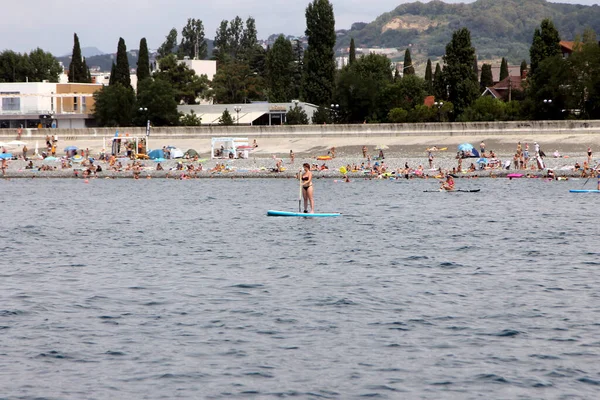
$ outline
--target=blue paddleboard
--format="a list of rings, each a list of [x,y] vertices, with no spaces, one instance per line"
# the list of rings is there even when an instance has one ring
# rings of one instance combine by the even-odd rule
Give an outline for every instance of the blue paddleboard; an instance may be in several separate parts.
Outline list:
[[[311,213],[289,212],[285,211],[267,210],[267,216],[293,217],[336,217],[342,215],[339,213]]]
[[[584,190],[582,189],[578,190],[574,189],[569,191],[572,193],[600,193],[600,190]]]

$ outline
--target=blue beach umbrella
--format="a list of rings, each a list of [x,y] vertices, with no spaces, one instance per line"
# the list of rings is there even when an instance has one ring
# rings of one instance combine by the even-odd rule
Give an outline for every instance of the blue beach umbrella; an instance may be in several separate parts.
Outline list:
[[[79,149],[75,146],[69,146],[64,149],[65,152],[74,151],[78,150]]]
[[[463,143],[458,146],[458,150],[461,151],[469,151],[473,150],[474,146],[469,143]]]
[[[12,157],[12,153],[0,153],[0,159],[11,159]]]

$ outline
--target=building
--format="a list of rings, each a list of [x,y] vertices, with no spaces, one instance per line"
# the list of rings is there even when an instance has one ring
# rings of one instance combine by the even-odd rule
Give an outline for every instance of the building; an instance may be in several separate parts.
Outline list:
[[[217,69],[216,60],[193,60],[186,57],[184,60],[180,60],[179,63],[186,65],[190,69],[194,71],[198,76],[205,75],[207,76],[209,81],[212,81]]]
[[[34,82],[22,82],[20,83],[0,83],[0,128],[86,128],[91,122],[94,103],[93,94],[103,86],[98,84]]]
[[[490,87],[487,87],[481,96],[490,96],[500,100],[506,102],[513,100],[514,92],[523,92],[523,87],[522,85],[523,79],[521,76],[517,75],[518,76],[510,76]]]
[[[201,125],[220,125],[219,120],[226,109],[231,114],[234,124],[245,125],[282,125],[286,122],[285,118],[288,110],[297,105],[305,110],[305,111],[311,123],[313,114],[318,108],[314,104],[299,102],[281,103],[267,103],[267,102],[240,104],[214,104],[184,105],[178,106],[178,111],[184,114],[189,114],[192,110],[201,120]]]

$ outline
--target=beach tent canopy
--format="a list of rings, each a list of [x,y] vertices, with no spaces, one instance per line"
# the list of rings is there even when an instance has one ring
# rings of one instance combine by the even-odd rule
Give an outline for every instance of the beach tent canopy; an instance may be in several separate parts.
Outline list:
[[[157,149],[149,152],[148,155],[150,159],[160,159],[158,158],[164,159],[164,153],[162,149]]]
[[[217,137],[211,139],[211,159],[215,159],[215,148],[219,149],[223,146],[223,154],[220,155],[220,157],[225,158],[229,158],[229,154],[233,154],[233,158],[238,158],[238,148],[241,146],[249,146],[248,138],[221,137]],[[248,152],[247,147],[242,147],[242,152],[245,159]]]
[[[178,148],[170,148],[170,156],[172,159],[183,158],[184,156],[184,154],[182,150]]]
[[[198,156],[199,156],[199,154],[196,150],[192,149],[188,149],[185,153],[184,156],[187,156],[191,158]]]

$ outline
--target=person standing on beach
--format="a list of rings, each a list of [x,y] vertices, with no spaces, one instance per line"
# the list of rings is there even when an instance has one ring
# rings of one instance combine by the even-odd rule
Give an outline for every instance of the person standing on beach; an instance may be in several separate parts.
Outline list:
[[[2,161],[1,166],[2,174],[4,177],[7,167],[7,162],[6,158],[3,158]]]
[[[362,149],[363,158],[366,158],[367,156],[367,147],[365,146],[363,146]]]
[[[314,199],[313,194],[314,192],[312,179],[313,177],[310,166],[307,162],[302,165],[304,170],[301,176],[302,186],[302,194],[304,202],[304,212],[308,214],[308,203],[310,202],[311,213],[314,213]]]
[[[481,141],[480,146],[480,154],[483,154],[485,151],[485,145],[484,141]]]
[[[429,152],[428,156],[429,168],[432,169],[433,169],[433,158],[434,160],[433,153],[431,152]]]
[[[290,159],[291,161],[289,162],[294,163],[295,158],[295,154],[294,154],[293,150],[290,150]]]
[[[27,160],[27,155],[28,149],[26,145],[25,144],[22,151],[23,153],[23,158],[26,162]]]
[[[591,147],[588,147],[587,151],[588,161],[590,164],[591,162],[592,156],[592,152]]]

